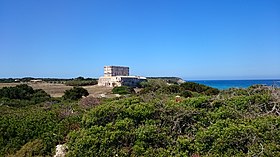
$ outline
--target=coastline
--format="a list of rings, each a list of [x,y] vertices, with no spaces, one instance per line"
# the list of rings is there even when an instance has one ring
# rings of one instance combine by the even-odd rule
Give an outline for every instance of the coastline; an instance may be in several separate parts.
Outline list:
[[[186,80],[189,82],[193,82],[206,85],[221,90],[232,88],[247,88],[253,85],[260,84],[260,85],[275,86],[280,87],[280,79],[269,79],[265,80]]]

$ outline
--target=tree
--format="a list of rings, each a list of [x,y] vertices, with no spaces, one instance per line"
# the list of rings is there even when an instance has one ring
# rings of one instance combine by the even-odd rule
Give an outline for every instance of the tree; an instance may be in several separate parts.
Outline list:
[[[87,90],[83,88],[79,87],[73,87],[72,89],[68,90],[65,91],[63,97],[64,99],[73,100],[77,100],[81,98],[83,97],[81,96],[88,96],[89,94]]]

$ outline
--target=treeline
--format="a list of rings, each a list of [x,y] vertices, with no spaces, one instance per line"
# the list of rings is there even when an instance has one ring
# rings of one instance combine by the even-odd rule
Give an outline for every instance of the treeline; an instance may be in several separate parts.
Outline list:
[[[4,78],[0,79],[0,83],[8,83],[25,82],[23,83],[30,82],[32,80],[41,80],[42,82],[53,83],[57,83],[64,84],[70,86],[81,86],[96,85],[98,83],[98,79],[92,78],[88,78],[80,77],[68,79],[52,78],[40,78],[26,77],[24,78]]]
[[[18,82],[19,79],[9,78],[1,78],[0,81],[0,83],[11,83]]]
[[[74,80],[72,79],[68,79],[52,78],[37,78],[29,77],[25,77],[23,78],[2,78],[0,79],[0,83],[8,83],[23,82],[30,82],[32,80],[41,80],[45,82],[52,83],[63,83],[69,80]]]
[[[79,77],[72,80],[69,80],[65,82],[65,85],[72,86],[81,86],[96,85],[98,83],[97,79],[87,78]]]

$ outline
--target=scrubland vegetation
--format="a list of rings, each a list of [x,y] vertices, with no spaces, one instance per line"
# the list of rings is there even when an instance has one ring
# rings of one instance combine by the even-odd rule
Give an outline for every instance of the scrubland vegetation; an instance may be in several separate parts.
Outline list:
[[[244,89],[232,89],[220,91],[210,87],[189,82],[178,84],[166,83],[166,81],[154,79],[147,82],[141,83],[141,91],[136,93],[127,87],[116,88],[114,92],[123,94],[122,97],[110,99],[89,97],[81,98],[87,95],[86,91],[77,87],[67,91],[62,98],[52,98],[41,90],[34,90],[26,85],[0,89],[0,156],[53,156],[56,144],[66,144],[68,148],[67,156],[168,156],[190,156],[194,157],[203,156],[280,156],[280,89],[276,88],[257,85]]]
[[[87,78],[79,77],[72,80],[69,80],[65,82],[65,85],[70,86],[81,86],[96,85],[98,83],[97,79],[93,79]]]
[[[30,82],[33,80],[38,80],[42,81],[46,83],[60,84],[64,84],[68,86],[83,86],[96,85],[98,83],[97,79],[91,78],[78,77],[76,78],[67,79],[49,78],[40,78],[24,77],[26,78],[22,78],[14,79],[12,78],[0,79],[0,83],[12,83],[21,82],[25,83]]]

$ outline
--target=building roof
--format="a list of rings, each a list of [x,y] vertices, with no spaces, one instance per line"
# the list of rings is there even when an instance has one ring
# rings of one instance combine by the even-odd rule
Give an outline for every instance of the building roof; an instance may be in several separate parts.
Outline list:
[[[110,67],[113,68],[111,67],[124,68],[130,68],[127,66],[116,66],[111,65],[107,66],[103,66],[106,67]]]

